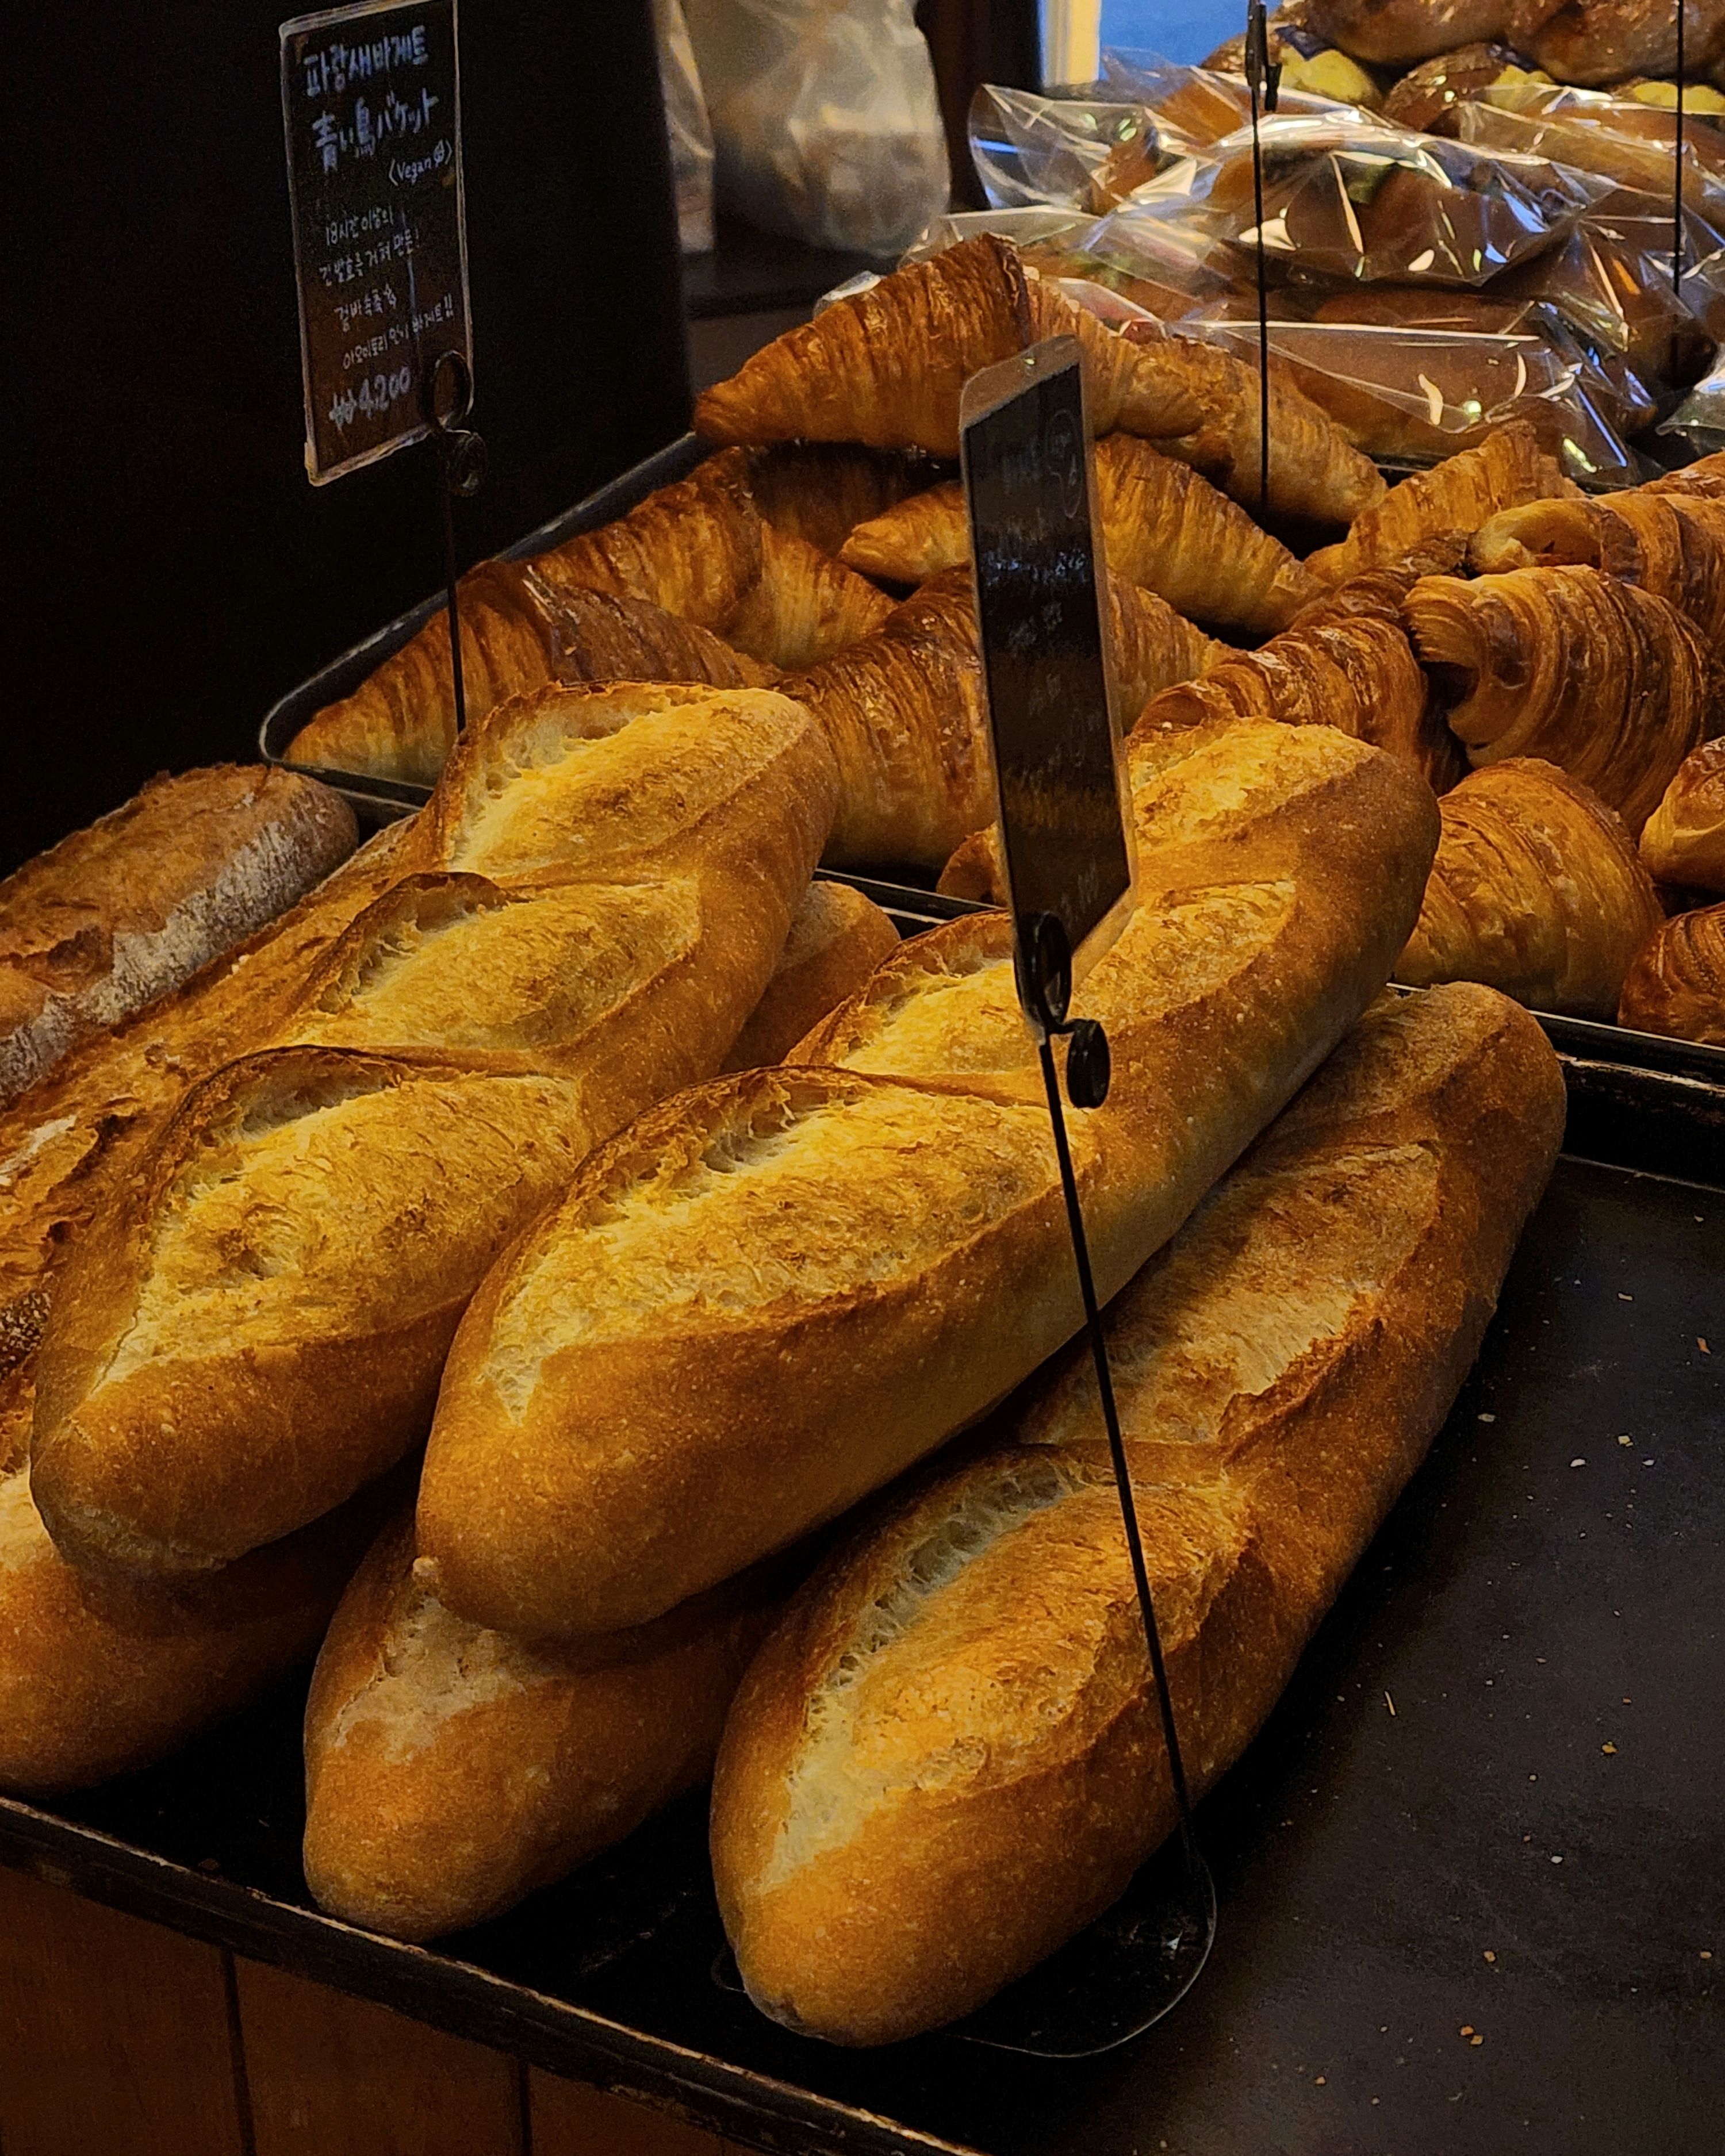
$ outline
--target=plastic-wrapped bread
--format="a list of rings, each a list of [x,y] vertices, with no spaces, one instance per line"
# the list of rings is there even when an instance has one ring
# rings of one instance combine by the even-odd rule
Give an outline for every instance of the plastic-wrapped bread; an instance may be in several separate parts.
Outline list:
[[[1652,882],[1620,819],[1589,789],[1547,762],[1513,757],[1472,773],[1440,801],[1442,834],[1415,930],[1396,968],[1397,980],[1416,986],[1459,980],[1486,983],[1541,1011],[1607,1020],[1614,1017],[1630,961],[1664,917]]]
[[[1469,581],[1450,577],[1423,578],[1409,592],[1403,613],[1414,648],[1446,696],[1448,723],[1476,766],[1522,755],[1546,758],[1587,785],[1618,813],[1635,838],[1686,756],[1714,729],[1716,691],[1712,657],[1694,625],[1662,599],[1591,567],[1524,568]]]
[[[1469,562],[1479,574],[1495,574],[1525,567],[1578,564],[1595,567],[1654,593],[1681,611],[1712,644],[1725,634],[1725,502],[1696,495],[1644,493],[1632,490],[1595,500],[1550,499],[1500,511],[1476,531],[1469,547]]]
[[[1120,429],[1153,437],[1185,433],[1201,424],[1202,407],[1185,377],[1160,351],[1136,348],[1064,296],[1053,283],[1029,274],[1009,243],[986,234],[893,273],[865,292],[838,302],[762,348],[728,380],[703,392],[695,405],[695,430],[708,441],[755,445],[796,440],[855,443],[956,458],[959,450],[959,401],[964,382],[981,369],[1055,335],[1073,335],[1084,348],[1089,423],[1098,434]]]
[[[971,574],[958,567],[934,578],[893,610],[880,630],[815,668],[785,678],[780,687],[818,716],[831,742],[840,774],[839,803],[826,858],[834,868],[864,869],[897,864],[937,870],[965,836],[989,819],[993,805],[983,678]],[[1128,716],[1159,688],[1197,673],[1220,655],[1220,647],[1153,594],[1118,579],[1109,580],[1107,627],[1117,715]]]
[[[1630,1028],[1725,1047],[1725,903],[1680,914],[1664,922],[1645,942],[1625,979],[1618,1014],[1620,1024]]]
[[[1008,1442],[926,1476],[888,1502],[795,1596],[743,1679],[716,1771],[711,1844],[720,1904],[746,1986],[763,2011],[802,2033],[856,2046],[905,2038],[969,2011],[1101,1914],[1176,1821],[1147,1655],[1087,1356],[1074,1353],[1007,1411]],[[1188,1777],[1200,1794],[1236,1760],[1287,1681],[1302,1649],[1440,1426],[1480,1342],[1519,1234],[1547,1179],[1563,1127],[1564,1091],[1556,1058],[1533,1020],[1490,990],[1461,986],[1376,1007],[1173,1242],[1116,1298],[1106,1316],[1116,1388]]]
[[[32,1484],[55,1541],[80,1563],[151,1576],[211,1568],[313,1519],[398,1459],[424,1430],[455,1319],[498,1249],[560,1191],[588,1149],[654,1099],[716,1068],[766,985],[829,825],[834,794],[831,755],[809,715],[772,691],[716,692],[641,685],[606,691],[553,691],[512,706],[459,748],[398,859],[442,858],[441,878],[393,891],[347,932],[285,1031],[300,1043],[240,1059],[192,1091],[110,1208],[75,1245],[50,1311],[37,1366]]]
[[[1345,540],[1309,557],[1307,566],[1328,583],[1337,583],[1365,570],[1384,565],[1452,531],[1472,533],[1502,509],[1552,496],[1573,497],[1577,491],[1540,449],[1532,429],[1525,421],[1514,421],[1496,430],[1486,442],[1404,480],[1358,521]]]
[[[716,1081],[662,1104],[604,1148],[485,1281],[451,1350],[423,1476],[417,1532],[430,1590],[472,1620],[531,1635],[599,1632],[644,1621],[843,1510],[990,1406],[1076,1328],[1080,1311],[1035,1051],[1014,999],[1009,924],[1000,916],[957,921],[906,944],[779,1069]],[[1328,729],[1242,726],[1197,731],[1130,752],[1142,844],[1137,911],[1074,1004],[1108,1024],[1115,1077],[1106,1104],[1070,1118],[1100,1291],[1111,1295],[1171,1232],[1378,991],[1413,924],[1437,830],[1430,790],[1389,759]]]
[[[13,1099],[50,1070],[72,1047],[167,993],[280,915],[352,851],[357,835],[352,812],[341,797],[308,778],[267,767],[225,765],[152,780],[126,804],[62,841],[0,882],[0,1103]]]
[[[879,964],[898,947],[900,935],[890,916],[861,892],[842,883],[817,880],[799,906],[772,978],[722,1066],[728,1072],[777,1064],[836,1005],[858,991]]]
[[[305,1717],[307,1804],[303,1862],[314,1898],[334,1915],[397,1938],[418,1941],[489,1919],[625,1837],[649,1815],[708,1776],[732,1691],[772,1613],[768,1581],[737,1580],[647,1628],[597,1642],[583,1652],[532,1645],[470,1625],[444,1609],[414,1581],[411,1514],[383,1532],[345,1594],[320,1655]]]
[[[1116,434],[1101,440],[1096,450],[1096,490],[1109,572],[1154,593],[1185,617],[1214,627],[1264,635],[1286,627],[1297,609],[1320,594],[1324,586],[1290,552],[1198,473],[1132,436]],[[893,581],[915,583],[969,560],[970,540],[963,489],[955,480],[904,500],[852,531],[841,555],[855,569]]]
[[[1497,39],[1505,33],[1512,0],[1307,0],[1303,17],[1311,33],[1357,59],[1374,64],[1401,68],[1463,46]],[[1543,0],[1532,0],[1536,9]]]
[[[0,1437],[0,1789],[34,1796],[82,1788],[154,1763],[199,1731],[240,1708],[315,1651],[342,1589],[377,1520],[369,1498],[211,1577],[165,1590],[88,1577],[67,1563],[51,1542],[32,1502],[23,1445],[28,1424],[8,1413]]]
[[[1704,743],[1683,762],[1641,832],[1640,856],[1650,874],[1660,882],[1725,893],[1725,736]]]

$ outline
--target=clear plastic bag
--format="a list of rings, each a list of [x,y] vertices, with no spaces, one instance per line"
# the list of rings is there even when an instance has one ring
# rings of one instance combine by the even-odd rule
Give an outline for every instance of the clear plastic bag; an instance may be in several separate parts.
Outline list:
[[[655,26],[678,218],[680,249],[685,254],[708,252],[713,248],[714,144],[698,69],[680,0],[654,0]]]
[[[1000,208],[1040,205],[1093,208],[1092,191],[1100,172],[1111,166],[1136,172],[1138,179],[1147,178],[1195,146],[1177,134],[1168,136],[1142,102],[1045,96],[1023,90],[984,84],[974,94],[968,117],[968,144],[978,178],[990,204]]]
[[[1542,253],[1567,233],[1604,185],[1538,157],[1483,154],[1457,143],[1360,120],[1276,117],[1262,124],[1265,249],[1278,275],[1481,286],[1505,269]],[[1175,165],[1137,190],[1118,213],[1206,234],[1255,256],[1253,135],[1249,127],[1222,140],[1210,151]]]
[[[814,244],[890,257],[908,244],[945,208],[950,191],[947,151],[929,50],[913,19],[911,0],[683,0],[715,136],[719,200],[759,227]]]
[[[1725,358],[1693,388],[1677,409],[1657,430],[1662,434],[1686,439],[1697,454],[1712,454],[1725,449]]]
[[[1579,172],[1598,175],[1634,190],[1672,198],[1676,140],[1675,115],[1636,100],[1569,88],[1502,85],[1455,109],[1456,138],[1489,151],[1544,157]],[[1684,199],[1697,211],[1716,218],[1725,214],[1725,135],[1707,126],[1686,126],[1683,140]]]
[[[1497,333],[1366,322],[1278,320],[1269,325],[1270,348],[1299,389],[1325,410],[1354,445],[1378,463],[1426,465],[1481,442],[1493,428],[1513,418],[1526,419],[1569,477],[1595,490],[1634,484],[1641,473],[1613,420],[1611,387],[1554,322]],[[1250,360],[1257,354],[1258,325],[1240,310],[1230,320],[1189,316],[1180,333],[1204,335]]]

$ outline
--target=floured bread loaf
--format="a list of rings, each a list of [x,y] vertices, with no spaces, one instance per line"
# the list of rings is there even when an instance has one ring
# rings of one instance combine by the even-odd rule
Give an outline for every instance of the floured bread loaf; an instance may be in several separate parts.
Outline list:
[[[709,1774],[732,1692],[773,1609],[760,1578],[741,1580],[640,1631],[615,1635],[584,1652],[526,1644],[454,1617],[413,1581],[411,1516],[385,1531],[346,1593],[320,1656],[305,1717],[307,1815],[303,1856],[307,1880],[319,1905],[345,1919],[398,1938],[423,1940],[490,1918],[623,1839],[653,1812]]]
[[[69,836],[0,882],[0,1101],[12,1099],[51,1070],[72,1046],[163,996],[285,911],[352,851],[357,836],[352,812],[341,797],[306,777],[264,767],[225,765],[153,780],[121,808]]]
[[[762,2010],[798,2030],[853,2046],[904,2038],[963,2015],[1106,1909],[1176,1820],[1147,1660],[1089,1359],[1076,1348],[1010,1413],[1010,1441],[913,1485],[818,1571],[773,1630],[746,1676],[728,1722],[716,1778],[711,1844],[721,1907],[745,1984]],[[1548,1177],[1563,1125],[1563,1082],[1538,1024],[1490,989],[1455,986],[1375,1006],[1301,1096],[1168,1247],[1115,1300],[1106,1317],[1116,1387],[1189,1777],[1201,1793],[1236,1758],[1285,1685],[1300,1651],[1440,1424],[1477,1348],[1517,1236]]]
[[[645,1621],[842,1510],[986,1409],[1074,1332],[1080,1310],[1040,1079],[1013,995],[1005,922],[959,921],[906,945],[799,1050],[798,1064],[699,1086],[647,1114],[603,1150],[485,1282],[450,1355],[422,1483],[418,1532],[432,1591],[474,1621],[532,1635],[600,1632]],[[1116,1075],[1106,1106],[1070,1119],[1099,1286],[1105,1296],[1127,1280],[1305,1077],[1384,983],[1414,920],[1436,837],[1430,791],[1388,758],[1328,730],[1243,726],[1204,730],[1133,758],[1142,832],[1138,910],[1075,1005],[1108,1021]],[[1165,814],[1169,843],[1147,843]]]
[[[824,737],[802,708],[773,693],[629,685],[608,691],[547,690],[506,708],[454,755],[430,807],[398,849],[397,866],[435,864],[384,893],[329,950],[276,1037],[296,1044],[237,1060],[193,1092],[71,1259],[42,1341],[32,1466],[36,1499],[59,1544],[79,1562],[151,1575],[219,1564],[317,1516],[401,1455],[423,1430],[455,1318],[498,1248],[564,1187],[586,1152],[657,1097],[716,1069],[764,988],[830,823],[835,777]]]

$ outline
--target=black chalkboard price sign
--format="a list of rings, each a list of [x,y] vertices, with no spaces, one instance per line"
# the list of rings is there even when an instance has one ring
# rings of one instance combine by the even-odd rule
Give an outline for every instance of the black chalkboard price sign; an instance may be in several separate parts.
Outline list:
[[[455,0],[366,0],[366,3],[299,17],[280,26],[281,80],[299,302],[309,478],[321,485],[424,435],[421,380],[429,363],[451,352],[472,370],[462,180]]]
[[[1092,506],[1094,491],[1078,343],[1062,336],[979,372],[966,383],[961,408],[962,449],[1007,879],[1021,940],[1034,916],[1051,916],[1060,923],[1076,968],[1107,944],[1129,911],[1132,869],[1119,743],[1111,711]]]

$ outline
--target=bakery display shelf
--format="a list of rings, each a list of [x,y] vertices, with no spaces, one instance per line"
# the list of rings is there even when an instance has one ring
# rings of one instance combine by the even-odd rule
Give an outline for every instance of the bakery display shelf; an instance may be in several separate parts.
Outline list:
[[[726,1985],[698,1795],[684,1799],[614,1852],[503,1919],[427,1949],[372,1937],[311,1908],[299,1871],[300,1684],[155,1768],[54,1804],[0,1801],[0,1861],[563,2072],[672,2109],[747,2146],[787,2153],[983,2151],[989,2156],[1105,2156],[1255,2148],[1293,2156],[1474,2156],[1558,2146],[1573,2156],[1683,2156],[1714,2147],[1725,2104],[1725,1879],[1716,1860],[1725,1723],[1714,1707],[1725,1629],[1725,1480],[1717,1469],[1725,1400],[1725,1087],[1679,1071],[1640,1071],[1569,1053],[1570,1145],[1520,1249],[1482,1353],[1444,1432],[1325,1621],[1269,1723],[1199,1813],[1223,1907],[1211,1966],[1173,2017],[1119,2052],[1075,2066],[1032,2062],[937,2035],[876,2053],[841,2052],[779,2030]]]
[[[265,762],[284,765],[291,739],[323,706],[350,693],[443,608],[441,595],[424,601],[322,668],[272,706],[259,729],[259,747]],[[1611,1024],[1537,1014],[1561,1051],[1601,1061],[1725,1085],[1725,1050],[1635,1032]],[[522,559],[625,514],[657,489],[688,475],[708,452],[693,434],[680,438],[506,550],[509,559]],[[906,932],[978,909],[973,902],[940,895],[883,865],[881,874],[865,875],[824,870],[820,873],[851,885],[882,906]],[[341,771],[295,765],[322,780],[348,799],[367,829],[412,813],[429,799],[429,788]]]

